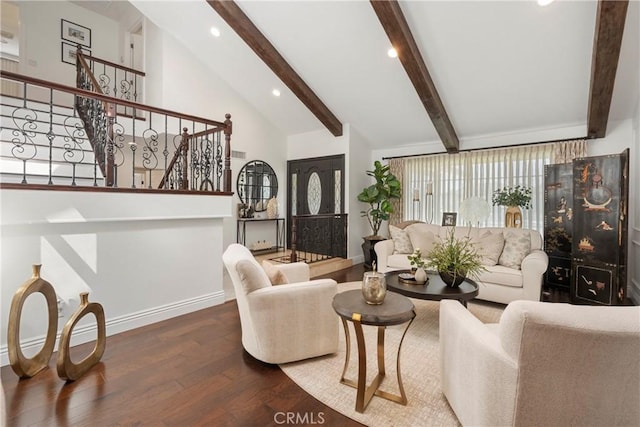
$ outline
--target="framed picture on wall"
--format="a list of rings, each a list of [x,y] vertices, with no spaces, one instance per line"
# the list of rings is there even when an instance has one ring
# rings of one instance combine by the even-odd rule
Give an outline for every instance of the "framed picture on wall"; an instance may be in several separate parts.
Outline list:
[[[76,66],[76,58],[77,46],[64,42],[61,43],[62,47],[61,58],[62,62],[70,64]],[[91,56],[91,51],[83,48],[82,50],[83,54]]]
[[[88,28],[63,19],[61,21],[61,39],[90,48],[91,46],[91,30]]]
[[[456,225],[457,217],[457,212],[443,212],[442,225],[443,226],[454,226]]]

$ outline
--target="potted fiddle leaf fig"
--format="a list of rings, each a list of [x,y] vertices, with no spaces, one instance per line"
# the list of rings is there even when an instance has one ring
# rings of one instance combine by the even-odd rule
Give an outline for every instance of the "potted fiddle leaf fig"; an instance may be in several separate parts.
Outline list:
[[[379,161],[375,161],[373,170],[366,171],[367,175],[375,178],[375,183],[363,189],[357,196],[358,201],[369,204],[369,207],[365,210],[361,211],[361,215],[367,218],[373,233],[369,236],[363,237],[365,241],[362,246],[365,258],[365,266],[370,268],[373,261],[375,261],[375,252],[372,250],[376,242],[386,239],[378,234],[383,220],[388,220],[393,212],[392,199],[401,199],[401,183],[390,171],[389,165],[384,165]]]

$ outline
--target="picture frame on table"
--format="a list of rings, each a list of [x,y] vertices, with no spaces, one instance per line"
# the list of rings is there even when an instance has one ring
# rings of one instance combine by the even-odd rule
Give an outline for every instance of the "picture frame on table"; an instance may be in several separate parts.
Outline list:
[[[456,226],[457,218],[457,212],[443,212],[442,225],[443,226]]]
[[[64,19],[61,19],[61,38],[72,43],[81,45],[88,48],[91,48],[91,29]]]
[[[61,46],[61,58],[62,62],[70,64],[76,66],[76,61],[77,45],[70,44],[62,41]],[[88,49],[82,48],[83,54],[90,56],[92,52]]]

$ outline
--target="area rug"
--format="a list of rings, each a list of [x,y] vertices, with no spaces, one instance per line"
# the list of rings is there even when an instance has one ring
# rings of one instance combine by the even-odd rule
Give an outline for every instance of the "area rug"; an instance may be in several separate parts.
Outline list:
[[[340,383],[346,350],[344,331],[341,323],[339,351],[335,354],[300,362],[279,365],[285,374],[311,395],[333,409],[359,422],[372,427],[409,426],[453,426],[460,425],[441,391],[440,382],[438,331],[439,327],[439,302],[411,299],[416,308],[416,316],[405,337],[401,352],[401,374],[408,402],[405,406],[374,396],[362,415],[355,411],[356,389]],[[406,324],[387,328],[385,339],[385,358],[386,376],[381,385],[381,389],[398,395],[396,357],[398,345]],[[505,306],[497,304],[471,301],[468,305],[468,310],[484,323],[497,323]],[[367,384],[371,382],[377,372],[376,359],[376,327],[364,326],[367,352]],[[357,346],[352,325],[349,321],[349,331],[351,335],[351,355],[346,377],[355,380],[357,376]],[[352,282],[339,285],[339,292],[360,288],[360,282]]]

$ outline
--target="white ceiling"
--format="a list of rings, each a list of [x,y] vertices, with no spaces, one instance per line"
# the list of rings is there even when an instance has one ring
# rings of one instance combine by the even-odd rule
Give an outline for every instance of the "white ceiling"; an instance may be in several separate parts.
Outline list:
[[[596,1],[557,1],[546,7],[539,7],[534,0],[521,1],[401,1],[400,4],[454,127],[461,141],[481,136],[586,125],[591,61],[596,11]],[[342,123],[348,123],[367,139],[373,149],[439,140],[438,136],[399,60],[388,58],[389,40],[368,1],[264,1],[238,1],[239,6]],[[226,24],[205,1],[152,1],[132,0],[132,4],[156,24],[175,37],[225,80],[269,120],[289,135],[324,128],[321,124],[239,37]],[[632,1],[629,8],[610,118],[615,121],[632,117],[639,91],[638,2]],[[210,26],[217,26],[223,32],[220,38],[211,37]],[[270,93],[276,86],[283,93],[278,99]]]

